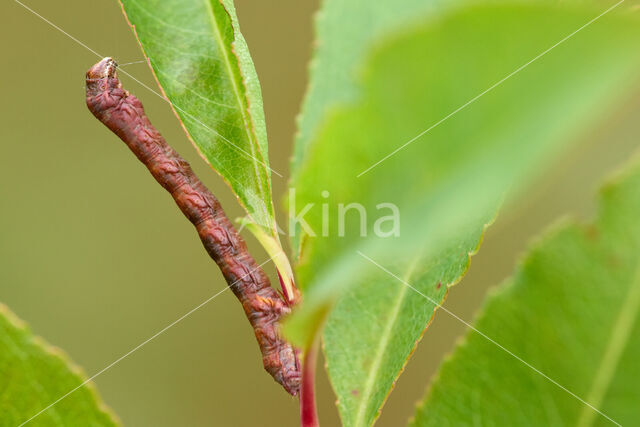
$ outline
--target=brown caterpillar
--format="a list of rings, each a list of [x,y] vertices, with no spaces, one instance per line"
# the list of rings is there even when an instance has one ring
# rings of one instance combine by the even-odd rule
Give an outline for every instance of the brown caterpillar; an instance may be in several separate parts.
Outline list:
[[[254,331],[262,353],[264,368],[292,395],[297,395],[300,387],[300,366],[295,350],[279,334],[279,319],[291,310],[271,286],[269,279],[249,253],[245,243],[226,216],[218,200],[195,175],[187,162],[171,147],[154,127],[146,116],[141,101],[123,89],[116,73],[117,63],[112,59],[107,57],[90,68],[86,74],[86,102],[89,109],[98,119],[126,143],[129,148],[148,169],[156,180],[170,193],[183,213],[195,227],[206,250],[219,267],[229,286],[241,303]]]

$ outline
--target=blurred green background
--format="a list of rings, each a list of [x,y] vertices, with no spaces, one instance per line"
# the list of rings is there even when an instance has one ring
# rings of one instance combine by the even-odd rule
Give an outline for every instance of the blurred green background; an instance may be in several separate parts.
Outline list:
[[[167,194],[153,180],[122,143],[91,116],[84,104],[84,71],[99,58],[13,1],[4,1],[0,13],[5,19],[0,31],[2,40],[0,194],[0,299],[28,323],[36,333],[63,350],[91,376],[226,286],[214,263],[209,259],[190,224],[184,219]],[[283,392],[262,369],[257,343],[238,303],[227,291],[98,377],[95,382],[106,403],[130,426],[278,426],[298,424],[297,402]],[[468,276],[450,292],[446,307],[470,321],[488,289],[507,277],[531,238],[557,218],[568,213],[586,220],[594,213],[593,196],[600,180],[633,152],[638,142],[640,102],[627,104],[582,136],[574,150],[557,161],[521,202],[507,208],[487,234],[481,252],[473,259]],[[297,112],[305,89],[307,65],[312,47],[312,18],[318,2],[237,0],[238,16],[262,82],[273,169],[287,172]],[[70,0],[63,3],[38,0],[23,2],[101,55],[114,56],[121,64],[141,60],[141,53],[116,1]],[[439,311],[391,395],[378,426],[400,425],[410,416],[429,379],[465,329],[462,323]],[[152,121],[220,199],[232,219],[243,214],[227,186],[195,153],[166,102],[123,75],[124,85],[141,99]],[[320,418],[324,426],[339,425],[333,394],[322,369],[318,385]],[[155,83],[146,64],[131,64],[125,69],[155,89]],[[286,180],[273,176],[274,195],[278,201],[286,189]],[[259,263],[268,258],[251,237],[245,234]]]

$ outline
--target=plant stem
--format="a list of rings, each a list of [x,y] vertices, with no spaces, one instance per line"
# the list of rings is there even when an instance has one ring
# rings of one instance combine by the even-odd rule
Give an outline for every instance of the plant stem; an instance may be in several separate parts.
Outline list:
[[[316,364],[320,338],[316,338],[305,354],[302,367],[302,381],[300,399],[300,413],[301,427],[319,427],[319,422],[317,412],[315,394],[315,376]]]

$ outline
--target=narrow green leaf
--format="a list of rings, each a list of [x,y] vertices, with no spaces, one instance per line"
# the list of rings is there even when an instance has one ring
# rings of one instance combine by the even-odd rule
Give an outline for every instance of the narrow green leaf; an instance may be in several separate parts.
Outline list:
[[[617,9],[599,17],[609,6],[596,8],[584,5],[515,2],[511,4],[475,4],[453,8],[434,14],[383,39],[361,67],[356,99],[329,114],[306,148],[293,184],[297,208],[314,203],[303,219],[315,235],[303,234],[302,255],[297,266],[298,284],[305,290],[304,303],[285,327],[289,337],[302,344],[309,342],[326,313],[331,312],[324,339],[331,382],[337,392],[342,419],[346,425],[370,425],[432,315],[433,305],[418,309],[417,301],[370,261],[378,262],[399,276],[411,278],[419,289],[439,303],[445,295],[436,288],[458,282],[466,267],[468,254],[477,249],[484,225],[492,219],[507,189],[514,196],[549,162],[564,151],[575,135],[584,131],[621,100],[636,81],[640,65],[640,27],[635,16]],[[379,207],[383,202],[397,206],[400,217],[399,235],[375,233],[376,220],[390,212]],[[361,236],[359,214],[354,210],[346,215],[344,235],[340,235],[338,205],[358,202],[367,214],[366,238]],[[370,170],[373,165],[418,135],[411,143]],[[346,290],[350,291],[333,311],[329,310]],[[323,214],[321,205],[328,205],[329,216]]]
[[[263,247],[273,262],[280,276],[283,288],[286,294],[284,298],[289,299],[289,297],[294,298],[294,291],[295,285],[293,281],[294,276],[287,256],[278,240],[269,234],[265,233],[263,229],[246,217],[236,220],[242,227],[249,229]]]
[[[534,245],[514,276],[490,297],[475,324],[476,329],[502,346],[505,351],[474,331],[469,332],[464,342],[443,365],[425,400],[417,410],[413,426],[467,425],[612,425],[610,418],[620,425],[636,425],[640,412],[638,397],[640,393],[640,224],[637,219],[640,208],[640,161],[636,161],[625,173],[606,186],[602,192],[598,219],[591,225],[564,223]],[[601,414],[569,393],[574,394],[599,410]],[[539,370],[551,380],[534,371],[532,367]]]
[[[277,239],[271,191],[270,172],[268,161],[266,131],[260,86],[246,43],[240,32],[232,0],[120,0],[158,81],[189,136],[202,156],[228,183],[254,222]]]
[[[50,346],[32,334],[24,323],[17,318],[4,304],[0,305],[0,424],[5,425],[17,426],[37,415],[31,423],[40,426],[69,426],[73,425],[92,426],[114,426],[119,424],[115,417],[102,402],[97,395],[92,383],[87,383],[42,413],[37,414],[54,402],[82,384],[85,380],[84,375],[67,358],[61,351]]]

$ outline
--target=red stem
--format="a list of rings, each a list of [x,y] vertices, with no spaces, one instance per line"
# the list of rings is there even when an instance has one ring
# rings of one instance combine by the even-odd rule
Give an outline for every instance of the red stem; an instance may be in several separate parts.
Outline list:
[[[291,300],[292,300],[292,296],[289,295],[283,279],[281,273],[280,275],[280,271],[276,269],[277,274],[281,288],[285,303],[286,302],[288,306]]]
[[[319,427],[319,422],[317,412],[315,394],[315,377],[316,363],[319,345],[319,339],[316,339],[304,356],[302,371],[302,381],[300,395],[300,413],[301,427]]]

